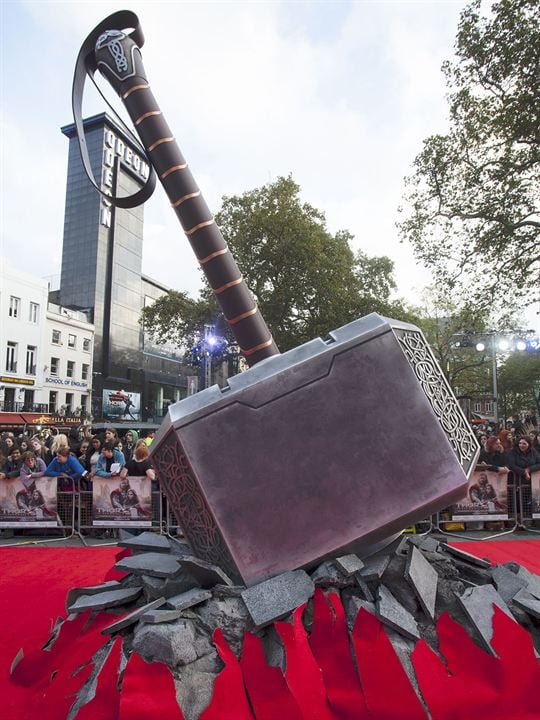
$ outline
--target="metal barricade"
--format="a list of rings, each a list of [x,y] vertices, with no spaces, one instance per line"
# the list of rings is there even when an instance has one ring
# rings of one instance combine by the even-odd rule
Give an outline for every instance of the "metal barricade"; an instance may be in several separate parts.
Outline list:
[[[86,534],[95,533],[103,533],[107,536],[116,538],[120,527],[129,531],[131,529],[164,532],[164,520],[165,515],[163,505],[164,497],[160,491],[152,491],[151,496],[151,511],[150,526],[141,524],[143,522],[131,521],[121,524],[108,526],[94,525],[93,520],[93,494],[91,490],[84,490],[79,493],[78,514],[78,529]]]

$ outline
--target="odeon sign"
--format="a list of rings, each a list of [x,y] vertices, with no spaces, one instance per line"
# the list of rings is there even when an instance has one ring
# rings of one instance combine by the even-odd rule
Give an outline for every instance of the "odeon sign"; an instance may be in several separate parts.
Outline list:
[[[110,130],[105,130],[104,139],[102,172],[101,177],[101,190],[108,195],[113,195],[114,177],[113,169],[116,156],[120,158],[124,165],[131,169],[136,176],[144,183],[147,179],[149,175],[149,166],[140,156],[133,151],[129,145],[119,138]],[[106,227],[110,227],[111,223],[111,204],[103,197],[100,212],[100,224]]]

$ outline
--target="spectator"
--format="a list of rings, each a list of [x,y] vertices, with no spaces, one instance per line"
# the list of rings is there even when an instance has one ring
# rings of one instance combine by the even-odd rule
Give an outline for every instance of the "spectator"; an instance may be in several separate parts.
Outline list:
[[[513,435],[511,430],[507,429],[504,429],[499,432],[499,439],[504,451],[507,452],[513,448]]]
[[[54,438],[51,444],[50,449],[53,459],[57,455],[60,449],[69,449],[69,443],[68,439],[66,435],[62,433],[58,433]]]
[[[102,443],[100,438],[96,435],[91,439],[90,446],[86,454],[85,465],[86,470],[89,472],[92,478],[96,473],[97,464],[102,450]]]
[[[123,452],[125,457],[126,463],[130,461],[133,455],[136,446],[138,442],[139,438],[138,432],[130,429],[126,433],[124,437],[124,445]]]
[[[524,423],[527,426],[532,430],[536,429],[538,424],[536,412],[532,407],[525,416]]]
[[[519,437],[525,433],[525,427],[523,423],[519,414],[514,414],[512,417],[512,426],[514,433],[515,437]]]
[[[18,442],[18,446],[22,454],[23,454],[32,448],[30,446],[30,441],[28,437],[25,435],[23,435],[19,437]]]
[[[481,452],[479,458],[479,464],[486,466],[487,470],[498,472],[508,471],[506,464],[506,456],[502,444],[498,437],[491,437],[487,439],[486,447]]]
[[[33,479],[44,476],[47,468],[43,460],[35,455],[32,451],[28,451],[23,454],[23,462],[20,471],[20,476],[24,486],[28,487],[33,483]],[[32,479],[31,483],[26,482],[30,479]]]
[[[114,428],[107,428],[104,433],[105,443],[111,443],[113,444],[118,441],[118,433],[116,429]]]
[[[20,470],[23,462],[20,449],[16,446],[14,446],[7,461],[4,466],[3,473],[4,478],[12,478],[20,476]]]
[[[104,443],[102,452],[99,457],[96,468],[96,476],[103,477],[111,477],[119,475],[121,470],[125,464],[125,459],[123,453],[116,448],[109,442]]]
[[[519,437],[517,447],[508,452],[506,458],[508,468],[518,477],[522,480],[530,482],[531,473],[540,469],[540,456],[532,447],[532,440],[527,436]]]
[[[127,462],[124,468],[122,468],[121,477],[123,478],[129,475],[134,476],[141,477],[146,475],[154,484],[155,478],[155,472],[152,467],[149,458],[149,454],[148,447],[144,440],[140,440],[135,448],[132,459]]]
[[[69,446],[71,452],[77,456],[79,455],[80,444],[80,437],[79,430],[75,428],[71,428],[69,432],[68,442]]]
[[[58,477],[58,491],[62,492],[74,490],[74,482],[82,477],[86,477],[87,472],[74,455],[70,453],[69,447],[60,447],[56,455],[46,469],[45,476]]]
[[[49,464],[52,459],[52,455],[44,444],[39,438],[40,437],[35,436],[30,443],[31,449],[34,453],[36,457],[42,459],[46,466]]]

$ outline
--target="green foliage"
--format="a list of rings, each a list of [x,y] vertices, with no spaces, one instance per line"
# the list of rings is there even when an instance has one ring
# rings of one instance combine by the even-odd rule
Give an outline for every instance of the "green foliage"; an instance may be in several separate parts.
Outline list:
[[[483,308],[514,296],[528,305],[540,297],[540,16],[537,0],[504,0],[494,5],[489,20],[480,15],[480,0],[476,0],[462,11],[455,47],[456,59],[443,65],[449,91],[450,129],[446,135],[434,135],[426,139],[422,150],[414,162],[414,173],[406,179],[405,204],[399,226],[402,238],[412,243],[416,256],[433,270],[438,283],[453,291],[453,295]]]
[[[540,415],[540,352],[533,353],[525,352],[515,352],[507,357],[498,374],[498,379],[500,406],[506,418],[513,414],[529,408],[535,408],[537,415]]]
[[[388,257],[370,257],[360,252],[355,256],[350,248],[351,234],[345,230],[332,234],[328,231],[324,214],[299,198],[300,189],[290,176],[237,196],[225,197],[216,221],[281,351],[289,349],[373,311],[403,319],[410,319],[410,312],[399,302],[392,302],[389,297],[395,286],[392,276],[393,264]],[[206,286],[197,302],[180,293],[171,293],[144,310],[142,320],[146,330],[159,340],[167,339],[189,348],[206,322],[221,322],[221,331],[231,338],[210,289]]]

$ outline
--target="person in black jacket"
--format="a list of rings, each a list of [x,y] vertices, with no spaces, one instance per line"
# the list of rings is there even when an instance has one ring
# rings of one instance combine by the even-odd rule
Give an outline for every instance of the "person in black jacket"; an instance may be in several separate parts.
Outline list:
[[[531,503],[531,473],[540,470],[540,455],[537,451],[533,449],[531,439],[527,436],[521,436],[518,441],[517,446],[508,452],[506,457],[507,465],[510,470],[509,479],[509,492],[512,485],[515,485],[516,493],[521,494],[521,501],[518,505],[518,509],[521,504],[521,518],[518,519],[518,527],[523,529],[523,521],[525,516],[529,520],[532,508]]]
[[[478,464],[484,466],[487,470],[495,472],[507,472],[508,470],[506,464],[507,462],[505,453],[501,442],[497,436],[488,438],[486,446],[480,453]]]

